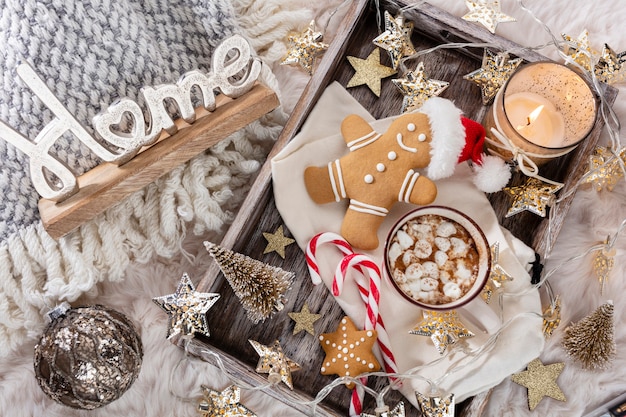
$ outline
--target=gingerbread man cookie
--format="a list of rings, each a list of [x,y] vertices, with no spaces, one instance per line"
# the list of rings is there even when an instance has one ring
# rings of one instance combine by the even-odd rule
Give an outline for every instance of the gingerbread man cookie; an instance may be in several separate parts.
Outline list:
[[[450,176],[459,162],[470,160],[475,164],[475,170],[481,169],[487,161],[490,168],[481,174],[479,188],[489,193],[504,187],[511,174],[501,159],[483,154],[485,131],[480,124],[461,116],[461,111],[448,100],[435,97],[426,101],[419,112],[404,114],[395,119],[384,134],[377,133],[364,119],[356,115],[347,116],[341,124],[341,132],[350,153],[322,167],[307,167],[304,173],[304,181],[308,194],[315,203],[322,204],[349,199],[349,206],[342,222],[341,235],[355,248],[369,250],[377,248],[379,244],[377,230],[393,205],[398,202],[426,205],[434,201],[437,195],[437,187],[433,181]],[[494,180],[499,184],[492,184]]]

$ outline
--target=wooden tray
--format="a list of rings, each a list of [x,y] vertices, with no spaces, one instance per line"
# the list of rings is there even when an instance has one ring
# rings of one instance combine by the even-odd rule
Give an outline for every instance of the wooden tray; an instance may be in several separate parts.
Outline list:
[[[297,132],[326,86],[335,80],[345,86],[354,72],[344,56],[366,57],[374,47],[371,40],[378,35],[375,10],[370,9],[368,0],[359,0],[352,3],[337,33],[307,86],[292,115],[253,185],[234,222],[222,241],[222,245],[268,263],[296,273],[296,281],[287,295],[288,301],[283,311],[260,325],[254,325],[246,318],[238,300],[214,263],[198,286],[199,291],[219,292],[222,296],[216,307],[221,314],[209,314],[211,338],[194,340],[191,351],[214,363],[213,357],[200,352],[206,349],[214,350],[222,357],[228,371],[234,377],[254,385],[267,384],[266,376],[254,372],[258,357],[247,340],[252,339],[268,345],[279,339],[287,356],[301,364],[303,369],[293,374],[295,390],[291,392],[283,383],[264,392],[307,415],[311,409],[301,403],[311,399],[334,378],[319,374],[324,354],[317,339],[304,331],[292,336],[293,323],[286,313],[299,310],[306,300],[312,312],[322,312],[323,316],[315,325],[318,333],[334,331],[343,313],[324,286],[312,287],[303,254],[296,245],[287,246],[285,261],[275,253],[263,255],[266,242],[261,232],[272,232],[283,223],[274,205],[269,161]],[[443,43],[454,42],[487,42],[502,50],[516,50],[516,55],[530,62],[547,59],[541,55],[525,50],[516,44],[492,34],[480,26],[458,19],[424,2],[419,8],[404,13],[408,20],[414,22],[415,30],[412,39],[418,51]],[[429,78],[450,81],[450,87],[440,96],[452,98],[468,117],[481,121],[487,108],[481,104],[479,87],[461,77],[481,66],[483,48],[441,50],[422,56]],[[548,230],[547,221],[529,212],[504,219],[511,202],[504,193],[498,193],[490,199],[502,224],[542,255],[555,240],[573,198],[563,201],[554,210],[552,228]],[[543,167],[542,176],[566,183],[565,192],[575,185],[584,172],[588,156],[596,144],[602,125],[601,119],[588,139],[572,153]],[[377,119],[400,113],[402,97],[389,79],[384,79],[381,97],[377,99],[365,85],[347,90]],[[350,395],[344,387],[337,387],[323,402],[316,416],[346,416]],[[456,407],[458,415],[479,416],[490,393],[486,392]],[[407,406],[407,416],[420,415],[398,392],[390,392],[384,399],[392,408],[400,400]],[[615,100],[616,90],[608,86],[605,95],[610,104]],[[373,414],[374,403],[371,397],[366,396],[366,412]],[[397,9],[382,0],[382,8],[396,16]],[[387,385],[383,378],[371,382],[380,387]],[[382,62],[390,66],[387,54],[382,53]],[[518,174],[513,183],[522,181]]]

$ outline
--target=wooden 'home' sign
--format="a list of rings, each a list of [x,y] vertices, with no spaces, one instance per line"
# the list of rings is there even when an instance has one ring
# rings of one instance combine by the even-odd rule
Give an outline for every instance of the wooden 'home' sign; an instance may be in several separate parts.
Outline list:
[[[148,107],[149,120],[145,119],[143,110],[137,103],[127,98],[118,101],[93,119],[95,138],[67,110],[30,66],[22,63],[17,69],[17,74],[54,114],[55,118],[45,126],[33,142],[0,121],[0,137],[29,156],[30,172],[34,187],[40,195],[39,210],[44,227],[54,239],[61,237],[184,162],[277,107],[279,103],[275,92],[257,82],[262,63],[252,58],[250,45],[242,36],[235,35],[222,42],[214,51],[210,73],[206,74],[196,70],[184,74],[177,83],[145,88],[141,90]],[[78,177],[61,161],[49,153],[50,149],[66,132],[70,132],[104,162]],[[166,100],[175,101],[181,115],[180,119],[173,119],[166,106]],[[194,109],[191,90],[199,90],[202,95],[202,104]],[[124,119],[131,117],[130,131],[120,131],[117,127]],[[216,96],[216,90],[222,93]]]

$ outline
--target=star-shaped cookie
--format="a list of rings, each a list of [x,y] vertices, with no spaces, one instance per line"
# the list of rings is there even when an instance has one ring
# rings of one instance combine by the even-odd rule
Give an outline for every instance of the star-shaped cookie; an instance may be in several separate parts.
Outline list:
[[[275,341],[272,346],[267,346],[253,340],[248,340],[260,357],[259,361],[256,368],[256,372],[269,374],[268,379],[270,383],[277,383],[281,381],[285,383],[291,390],[293,388],[291,373],[301,369],[300,365],[289,358],[285,355],[278,340]]]
[[[196,333],[200,333],[210,337],[210,335],[206,313],[217,301],[221,295],[214,293],[203,293],[197,292],[189,276],[185,272],[174,294],[167,295],[153,298],[152,300],[167,313],[170,319],[168,330],[167,339],[171,338],[178,334],[185,336],[192,336]]]
[[[321,370],[321,375],[334,375],[354,377],[366,372],[373,372],[381,369],[380,365],[372,351],[372,348],[377,339],[377,332],[374,330],[359,330],[347,315],[341,321],[335,332],[321,334],[319,338],[322,347],[326,354]],[[354,388],[354,383],[347,384],[348,388]]]

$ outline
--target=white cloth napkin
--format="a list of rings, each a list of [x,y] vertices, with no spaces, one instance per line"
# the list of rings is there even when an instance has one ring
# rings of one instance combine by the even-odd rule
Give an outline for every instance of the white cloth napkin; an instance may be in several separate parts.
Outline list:
[[[494,386],[511,374],[520,370],[540,353],[545,342],[542,333],[541,306],[538,291],[531,288],[530,278],[525,265],[534,260],[534,251],[500,227],[492,208],[484,194],[471,183],[470,167],[462,163],[451,178],[437,182],[438,196],[433,204],[453,207],[467,214],[481,227],[490,244],[499,243],[499,264],[515,279],[504,286],[505,293],[523,294],[503,298],[502,324],[514,318],[504,329],[499,323],[490,335],[498,334],[497,341],[490,350],[475,356],[459,352],[419,371],[418,375],[434,380],[441,378],[437,387],[444,393],[453,393],[458,402]],[[348,152],[346,145],[339,132],[341,122],[348,114],[358,114],[370,123],[378,133],[385,132],[392,119],[375,120],[338,82],[328,86],[300,131],[272,161],[273,183],[276,205],[285,223],[303,250],[312,237],[321,232],[339,232],[347,202],[318,205],[311,200],[304,185],[303,172],[308,165],[322,166]],[[439,359],[440,355],[429,337],[408,334],[422,318],[422,310],[406,300],[395,290],[387,277],[382,278],[380,309],[400,373]],[[345,312],[359,326],[364,326],[365,308],[353,280],[347,280],[343,292],[336,300]],[[394,206],[378,231],[380,242],[379,248],[364,253],[372,257],[382,269],[382,251],[387,234],[397,219],[416,206],[399,203]],[[473,321],[470,315],[460,310],[461,320],[476,336],[464,339],[470,349],[478,350],[490,337],[488,324]],[[325,284],[330,287],[335,269],[341,258],[339,251],[326,245],[318,251],[321,275]],[[427,394],[430,388],[421,378],[407,378],[400,390],[410,402],[416,405],[415,390]],[[498,317],[500,312],[496,296],[488,307],[494,310],[491,316]],[[479,296],[469,304],[469,311],[475,303],[486,303]],[[324,329],[323,332],[331,332],[336,329]]]

